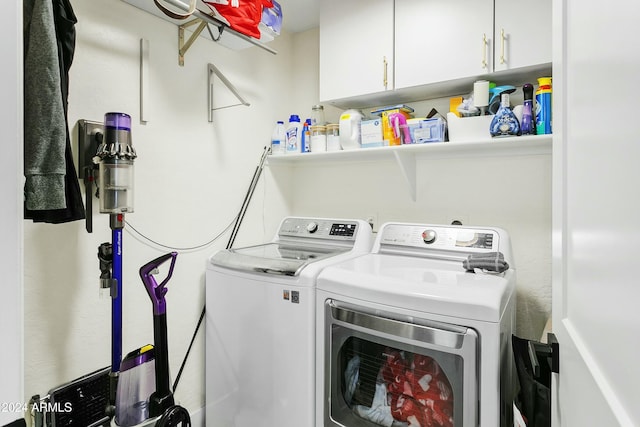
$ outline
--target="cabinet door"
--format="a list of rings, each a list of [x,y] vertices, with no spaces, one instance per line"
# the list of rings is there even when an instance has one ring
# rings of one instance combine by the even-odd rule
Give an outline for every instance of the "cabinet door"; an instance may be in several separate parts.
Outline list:
[[[380,92],[393,89],[393,0],[322,0],[320,16],[320,48],[319,95],[321,101],[326,101]]]
[[[550,63],[552,59],[552,29],[551,0],[538,0],[534,2],[527,0],[495,0],[495,54],[494,67],[495,71],[508,70],[531,65]]]
[[[450,80],[458,78],[480,75],[492,72],[493,56],[493,0],[399,0],[395,6],[395,88],[402,88]]]

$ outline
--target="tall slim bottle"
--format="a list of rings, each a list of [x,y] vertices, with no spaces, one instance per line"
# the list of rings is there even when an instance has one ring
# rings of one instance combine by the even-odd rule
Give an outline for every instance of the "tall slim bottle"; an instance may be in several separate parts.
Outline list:
[[[521,129],[521,135],[535,135],[535,128],[533,120],[533,84],[528,83],[523,86],[524,99],[523,106]]]
[[[536,132],[538,135],[545,134],[552,134],[552,77],[543,77],[538,79],[539,86],[535,96],[536,100]]]

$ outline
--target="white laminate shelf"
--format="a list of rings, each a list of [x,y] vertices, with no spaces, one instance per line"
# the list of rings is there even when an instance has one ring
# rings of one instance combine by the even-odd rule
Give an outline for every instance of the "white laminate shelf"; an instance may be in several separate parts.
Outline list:
[[[326,152],[288,154],[268,157],[268,164],[274,166],[285,164],[294,164],[312,162],[356,162],[375,161],[399,155],[419,156],[429,158],[474,157],[499,156],[539,155],[550,154],[552,135],[537,135],[535,136],[525,136],[489,139],[470,142],[450,142],[415,144],[372,148]]]
[[[328,152],[289,154],[274,156],[269,156],[267,160],[269,167],[292,166],[306,164],[331,164],[373,162],[394,158],[407,182],[412,198],[416,200],[416,159],[433,159],[483,157],[550,155],[552,151],[552,135],[536,135],[478,140],[473,142],[451,142],[416,144],[349,150]]]

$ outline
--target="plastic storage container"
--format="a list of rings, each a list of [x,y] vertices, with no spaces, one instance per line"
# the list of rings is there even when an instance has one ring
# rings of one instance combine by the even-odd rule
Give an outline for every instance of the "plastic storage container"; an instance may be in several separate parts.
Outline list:
[[[458,118],[454,113],[450,112],[447,115],[447,121],[449,141],[454,143],[459,142],[463,142],[467,143],[474,142],[480,142],[489,140],[491,137],[489,129],[493,116],[491,115]]]
[[[327,151],[327,143],[326,126],[322,125],[315,125],[310,127],[311,139],[310,148],[312,153],[321,152]]]
[[[340,151],[341,149],[339,133],[339,124],[326,124],[327,151]]]

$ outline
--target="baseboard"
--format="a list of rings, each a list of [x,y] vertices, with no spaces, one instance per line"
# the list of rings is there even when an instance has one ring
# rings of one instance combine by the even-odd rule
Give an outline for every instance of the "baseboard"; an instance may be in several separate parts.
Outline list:
[[[205,416],[206,412],[204,407],[198,409],[194,411],[190,411],[190,413],[191,423],[192,427],[206,427],[206,423]]]

